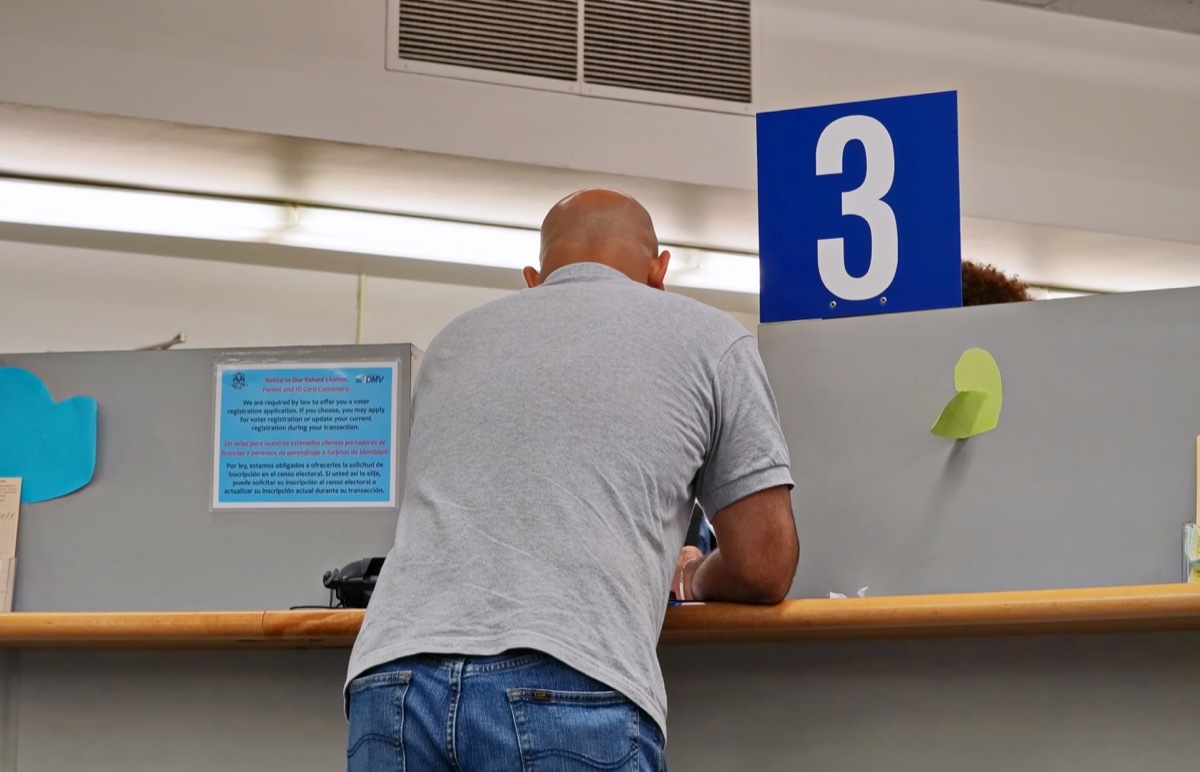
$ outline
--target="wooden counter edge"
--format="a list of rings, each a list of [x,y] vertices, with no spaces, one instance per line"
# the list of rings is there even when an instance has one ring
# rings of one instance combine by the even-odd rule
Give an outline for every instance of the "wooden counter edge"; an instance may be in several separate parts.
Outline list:
[[[1200,585],[1175,584],[1122,587],[839,599],[790,600],[771,607],[734,604],[689,604],[668,609],[661,639],[663,643],[740,642],[843,638],[922,637],[1200,629]],[[0,614],[0,648],[270,648],[347,647],[352,644],[364,616],[362,610],[299,610],[172,612],[21,612]]]
[[[854,638],[927,637],[1200,629],[1200,585],[1178,584],[1075,589],[785,601],[777,606],[751,606],[731,604],[688,604],[673,610],[663,628],[662,641],[666,643]]]

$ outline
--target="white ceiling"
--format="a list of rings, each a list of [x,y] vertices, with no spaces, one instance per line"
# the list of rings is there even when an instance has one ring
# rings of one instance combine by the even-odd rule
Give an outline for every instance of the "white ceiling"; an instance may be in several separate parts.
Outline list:
[[[627,190],[645,203],[655,217],[662,241],[751,253],[757,250],[756,193],[747,190],[686,184],[425,153],[192,126],[0,103],[0,173],[309,203],[534,227],[557,198],[582,187],[607,186]],[[1200,245],[971,218],[963,219],[964,257],[992,263],[1037,285],[1093,291],[1119,291],[1200,285]],[[465,272],[460,268],[446,268],[444,276],[426,274],[426,278],[492,284],[495,274]],[[14,238],[11,228],[0,235]]]
[[[995,0],[1012,4],[1032,6],[1064,13],[1187,33],[1200,34],[1200,4],[1193,0]]]

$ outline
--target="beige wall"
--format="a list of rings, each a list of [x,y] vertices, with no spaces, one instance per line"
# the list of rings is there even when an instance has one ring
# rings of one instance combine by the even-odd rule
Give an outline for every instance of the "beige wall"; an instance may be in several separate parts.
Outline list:
[[[231,347],[355,343],[358,314],[358,279],[354,275],[0,241],[0,353],[129,349],[165,341],[182,331],[187,335],[187,347]],[[366,278],[362,343],[410,342],[423,349],[442,326],[463,311],[507,294],[509,290],[374,277]],[[751,329],[756,322],[751,315],[733,315]]]

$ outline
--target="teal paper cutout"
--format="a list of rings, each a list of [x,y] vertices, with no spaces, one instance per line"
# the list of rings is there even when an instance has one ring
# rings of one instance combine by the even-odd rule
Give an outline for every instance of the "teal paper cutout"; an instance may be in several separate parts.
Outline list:
[[[17,367],[0,367],[0,477],[22,477],[22,502],[33,503],[64,496],[82,488],[92,480],[95,471],[97,440],[97,402],[91,397],[77,396],[56,403],[46,385],[33,373]]]
[[[945,407],[930,431],[937,436],[954,439],[966,439],[994,430],[998,425],[1003,399],[1003,390],[1000,370],[993,356],[984,349],[972,348],[963,353],[955,368],[955,385],[957,393]]]

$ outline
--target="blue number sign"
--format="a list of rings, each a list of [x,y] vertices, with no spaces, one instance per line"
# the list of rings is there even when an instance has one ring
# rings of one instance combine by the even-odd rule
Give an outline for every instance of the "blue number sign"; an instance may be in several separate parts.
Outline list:
[[[770,322],[961,306],[961,252],[956,93],[939,93],[759,114],[757,122],[761,293],[761,321]]]

